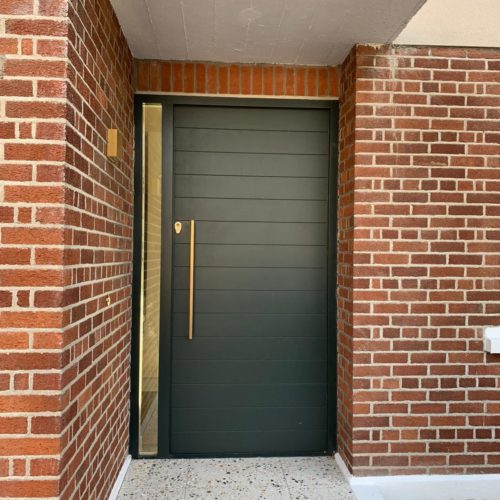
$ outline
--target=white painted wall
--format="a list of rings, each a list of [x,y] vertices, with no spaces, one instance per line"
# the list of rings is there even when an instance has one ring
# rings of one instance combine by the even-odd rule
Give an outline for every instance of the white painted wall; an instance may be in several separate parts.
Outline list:
[[[148,59],[272,63],[318,65],[335,65],[341,63],[352,46],[357,43],[390,43],[426,0],[111,0],[134,57]]]
[[[393,42],[397,44],[422,45],[488,47],[500,47],[500,0],[428,0]]]

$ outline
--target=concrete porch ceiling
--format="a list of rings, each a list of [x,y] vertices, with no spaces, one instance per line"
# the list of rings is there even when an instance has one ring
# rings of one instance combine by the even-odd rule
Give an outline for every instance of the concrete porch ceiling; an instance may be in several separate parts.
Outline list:
[[[253,62],[307,65],[336,65],[340,63],[354,43],[383,43],[392,42],[426,0],[111,0],[134,57],[141,59],[212,61],[249,63]]]

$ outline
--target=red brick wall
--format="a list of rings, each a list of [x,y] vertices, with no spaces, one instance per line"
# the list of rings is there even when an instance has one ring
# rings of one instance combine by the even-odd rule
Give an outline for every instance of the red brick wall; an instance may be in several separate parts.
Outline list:
[[[354,97],[355,117],[344,109],[341,118],[355,127],[350,141],[342,142],[341,161],[341,190],[347,189],[353,198],[353,234],[343,230],[341,209],[340,279],[349,282],[342,269],[347,258],[342,250],[352,245],[352,305],[345,301],[345,289],[339,297],[341,348],[347,351],[352,343],[352,445],[343,435],[349,436],[350,421],[343,415],[339,432],[342,454],[354,474],[500,472],[500,356],[482,352],[482,326],[500,324],[499,270],[500,132],[500,54],[499,50],[384,47],[380,48],[356,47],[342,69],[342,102],[350,106]],[[343,371],[344,354],[341,350],[339,380],[342,384],[347,378]],[[348,318],[352,307],[352,337],[344,341],[351,328]],[[344,125],[343,138],[349,137]]]
[[[64,360],[62,387],[65,409],[63,415],[63,440],[61,498],[107,498],[128,450],[131,302],[133,179],[133,118],[132,57],[108,0],[70,0],[69,7],[68,84],[66,202],[69,206],[65,219],[65,271],[68,280],[64,296],[65,313]],[[110,161],[105,154],[107,128],[117,128],[122,137],[123,151],[119,161]]]
[[[5,97],[0,116],[0,337],[0,496],[19,497],[106,498],[127,452],[128,420],[132,182],[132,58],[107,0],[74,1],[58,0],[0,0],[0,20],[6,27],[0,38],[2,72],[0,95]],[[104,157],[106,128],[119,128],[124,138],[124,157],[112,163]]]
[[[355,56],[352,52],[346,59],[340,69],[341,78],[340,85],[339,148],[338,181],[338,236],[337,259],[337,377],[337,450],[347,463],[351,463],[352,459],[352,373],[353,301],[352,293],[353,283],[353,231],[354,185],[355,101],[356,93]]]
[[[355,474],[439,472],[500,472],[500,357],[482,353],[482,325],[499,324],[499,216],[500,55],[499,50],[356,47],[342,67],[341,96],[341,145],[339,171],[339,451]],[[127,451],[128,419],[131,246],[132,210],[133,72],[131,55],[107,0],[0,0],[0,19],[6,30],[0,37],[3,105],[0,109],[0,379],[0,492],[5,497],[106,498]],[[139,62],[138,90],[257,95],[336,96],[336,69],[248,65],[163,63]],[[122,159],[110,162],[104,155],[106,128],[119,128],[124,147]]]
[[[244,95],[267,96],[322,97],[338,97],[338,79],[336,67],[326,67],[250,64],[198,63],[174,61],[157,61],[145,60],[136,62],[136,89],[140,92],[166,92],[196,94]]]
[[[65,192],[63,183],[65,154],[65,90],[66,64],[65,57],[67,24],[63,14],[52,10],[47,0],[35,2],[31,0],[0,1],[0,21],[5,28],[0,35],[1,70],[0,91],[2,102],[0,109],[0,390],[0,497],[56,497],[59,489],[60,415],[63,405],[60,395],[61,369],[64,362],[61,350],[63,325],[65,321],[61,296],[67,281],[63,266],[64,225],[63,221]]]

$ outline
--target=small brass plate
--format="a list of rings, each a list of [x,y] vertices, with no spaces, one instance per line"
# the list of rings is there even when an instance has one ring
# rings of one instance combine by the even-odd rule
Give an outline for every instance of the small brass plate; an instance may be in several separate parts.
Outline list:
[[[180,234],[182,229],[182,223],[178,221],[174,223],[174,229],[176,234]]]

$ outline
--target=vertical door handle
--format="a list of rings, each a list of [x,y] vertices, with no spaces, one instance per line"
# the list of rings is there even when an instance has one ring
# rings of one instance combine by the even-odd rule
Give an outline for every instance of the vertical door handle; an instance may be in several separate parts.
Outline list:
[[[189,316],[188,337],[188,341],[193,339],[194,310],[194,282],[195,260],[195,220],[190,220],[190,242],[189,281]]]

